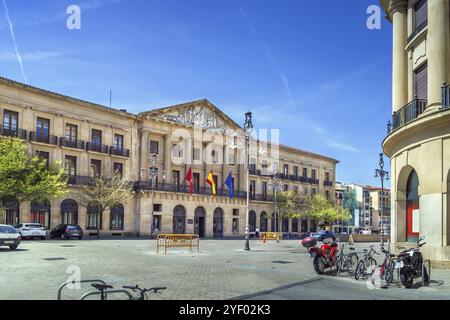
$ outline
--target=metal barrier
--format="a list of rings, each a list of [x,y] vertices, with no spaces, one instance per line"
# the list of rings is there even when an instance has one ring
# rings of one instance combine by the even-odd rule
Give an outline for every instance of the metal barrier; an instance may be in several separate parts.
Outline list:
[[[260,241],[264,243],[267,241],[272,240],[276,240],[278,243],[281,239],[282,241],[283,236],[281,232],[260,232],[259,237],[260,237]]]
[[[59,287],[57,295],[57,300],[61,300],[61,293],[63,288],[69,284],[86,283],[97,283],[106,284],[103,280],[97,279],[93,280],[88,280],[72,281],[68,281],[64,283]]]
[[[197,252],[199,252],[199,241],[200,243],[199,235],[195,234],[159,234],[157,238],[157,253],[159,253],[159,248],[164,246],[164,253],[167,254],[167,249],[170,247],[189,247],[189,251],[192,251],[192,248],[197,248]]]

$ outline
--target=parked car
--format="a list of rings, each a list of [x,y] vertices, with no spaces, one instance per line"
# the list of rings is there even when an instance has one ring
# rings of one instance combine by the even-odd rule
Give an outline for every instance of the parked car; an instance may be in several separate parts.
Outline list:
[[[310,237],[311,234],[308,232],[302,232],[300,236],[300,239],[304,239],[308,237]]]
[[[19,245],[21,241],[21,237],[20,235],[13,226],[9,225],[0,224],[0,246],[7,246],[12,250],[16,250]]]
[[[323,230],[316,233],[312,233],[311,236],[315,238],[319,241],[323,241],[325,239],[330,238],[335,239],[335,235],[333,231],[329,230]]]
[[[17,225],[16,224],[15,228],[17,232],[21,235],[22,239],[27,239],[38,238],[42,240],[45,240],[46,236],[46,232],[44,228],[41,224],[37,223],[21,223]]]
[[[62,224],[51,230],[50,235],[50,239],[58,238],[63,239],[69,239],[76,238],[80,240],[82,239],[83,235],[83,231],[80,226],[76,225]]]

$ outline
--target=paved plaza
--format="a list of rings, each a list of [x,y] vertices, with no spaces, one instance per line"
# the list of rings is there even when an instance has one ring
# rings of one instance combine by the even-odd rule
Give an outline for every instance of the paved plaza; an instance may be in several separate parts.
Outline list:
[[[285,240],[279,243],[272,242],[264,244],[252,239],[250,252],[243,250],[244,240],[201,240],[200,251],[190,253],[184,248],[171,248],[168,255],[156,254],[156,240],[130,239],[104,239],[106,240],[23,241],[18,250],[12,252],[7,248],[0,248],[0,299],[56,299],[58,287],[69,278],[68,269],[80,267],[81,279],[101,279],[119,289],[123,285],[138,285],[142,287],[164,286],[168,288],[163,294],[151,296],[155,299],[229,299],[233,298],[250,299],[319,299],[323,298],[350,299],[450,299],[450,270],[432,269],[432,279],[444,281],[441,285],[434,283],[428,287],[420,287],[408,290],[395,285],[386,290],[368,289],[365,281],[357,281],[349,277],[339,277],[328,275],[319,277],[313,270],[311,258],[297,240]],[[80,290],[63,290],[63,299],[77,299],[90,288],[84,284]],[[356,244],[357,248],[369,246],[367,244]],[[110,297],[118,299],[122,297]]]

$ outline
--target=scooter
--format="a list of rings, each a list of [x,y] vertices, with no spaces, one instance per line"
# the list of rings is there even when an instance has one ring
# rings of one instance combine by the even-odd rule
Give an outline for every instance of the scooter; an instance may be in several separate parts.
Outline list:
[[[307,248],[311,258],[313,258],[313,266],[316,272],[320,275],[324,273],[326,268],[331,268],[336,265],[338,250],[338,244],[335,239],[328,238],[324,239],[323,243],[319,248],[317,245],[317,240],[313,237],[308,237],[302,240],[302,245]]]
[[[429,282],[429,276],[426,268],[423,264],[423,257],[420,251],[421,247],[426,244],[425,242],[421,243],[425,238],[423,235],[417,242],[416,248],[407,249],[403,247],[397,247],[400,249],[406,249],[400,253],[397,260],[395,264],[395,269],[400,269],[400,279],[405,288],[411,288],[413,285],[414,278],[423,277],[426,284],[430,283]]]

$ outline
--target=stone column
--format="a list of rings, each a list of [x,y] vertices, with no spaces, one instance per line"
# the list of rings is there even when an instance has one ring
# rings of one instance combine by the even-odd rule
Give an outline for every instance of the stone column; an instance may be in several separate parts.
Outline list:
[[[166,173],[166,179],[165,183],[171,183],[172,171],[171,172],[172,156],[172,136],[173,135],[169,134],[164,136],[165,141],[164,156],[164,170]]]
[[[449,33],[448,30],[449,26],[448,1],[436,0],[428,0],[428,45],[427,51],[428,61],[428,110],[433,110],[439,108],[441,104],[441,87],[443,83],[447,81],[447,45]]]
[[[138,168],[140,176],[140,180],[147,181],[149,178],[148,172],[144,171],[142,172],[139,170],[144,169],[148,169],[149,165],[149,132],[145,131],[142,131],[141,135],[140,150],[141,150],[140,155],[140,168]]]
[[[392,96],[393,112],[397,111],[408,103],[407,98],[407,81],[408,77],[407,72],[407,55],[405,50],[407,39],[407,0],[400,0],[398,1],[391,1],[391,5],[390,10],[392,14],[393,30],[393,85]]]

